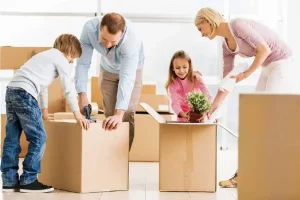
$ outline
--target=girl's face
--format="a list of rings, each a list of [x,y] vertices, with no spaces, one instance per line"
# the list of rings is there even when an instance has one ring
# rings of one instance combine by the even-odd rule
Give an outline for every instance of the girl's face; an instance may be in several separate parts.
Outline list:
[[[187,76],[189,72],[189,68],[190,68],[188,60],[183,58],[175,58],[173,61],[173,70],[177,76],[181,79],[187,78],[185,77]]]

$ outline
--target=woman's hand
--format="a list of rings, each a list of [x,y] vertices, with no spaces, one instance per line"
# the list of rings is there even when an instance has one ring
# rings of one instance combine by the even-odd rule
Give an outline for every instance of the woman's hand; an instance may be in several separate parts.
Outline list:
[[[236,79],[236,83],[237,83],[247,78],[249,75],[247,71],[244,72],[237,75],[230,76],[230,78],[235,78]]]

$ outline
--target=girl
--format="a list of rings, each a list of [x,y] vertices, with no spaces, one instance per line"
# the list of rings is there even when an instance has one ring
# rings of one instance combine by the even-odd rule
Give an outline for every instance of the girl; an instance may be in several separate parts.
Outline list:
[[[212,98],[205,84],[202,79],[200,72],[194,72],[191,59],[188,54],[181,50],[176,52],[173,56],[170,63],[169,70],[169,76],[168,80],[166,84],[166,88],[170,95],[172,104],[171,104],[174,111],[178,117],[178,121],[189,121],[189,114],[190,108],[187,101],[187,94],[194,91],[202,93],[206,95],[212,103]]]

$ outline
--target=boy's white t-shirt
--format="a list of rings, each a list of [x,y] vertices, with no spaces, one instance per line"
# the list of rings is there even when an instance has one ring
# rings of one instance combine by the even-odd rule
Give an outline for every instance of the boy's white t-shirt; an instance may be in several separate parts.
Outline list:
[[[74,84],[70,75],[70,65],[66,57],[58,49],[52,48],[52,49],[42,52],[34,56],[29,60],[18,70],[16,72],[8,86],[22,88],[30,94],[37,99],[38,95],[40,96],[40,103],[41,109],[48,108],[48,88],[51,83],[59,76],[61,83],[63,87],[66,98],[72,111],[79,111],[79,108],[77,99],[77,95]]]

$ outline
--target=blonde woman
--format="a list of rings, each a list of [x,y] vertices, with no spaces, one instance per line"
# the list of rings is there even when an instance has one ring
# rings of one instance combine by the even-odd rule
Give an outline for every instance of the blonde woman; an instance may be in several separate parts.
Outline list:
[[[195,24],[197,28],[201,33],[203,37],[206,37],[212,40],[217,36],[223,37],[224,41],[222,46],[223,50],[223,73],[224,81],[221,82],[220,88],[213,102],[212,108],[208,114],[208,118],[219,106],[223,101],[227,95],[233,88],[234,85],[227,83],[231,81],[239,82],[247,78],[262,65],[262,70],[256,88],[257,93],[258,92],[283,93],[288,91],[288,67],[291,59],[290,58],[292,54],[291,50],[278,36],[275,32],[263,24],[253,20],[240,18],[231,20],[230,22],[225,21],[221,14],[210,8],[201,8],[195,19]],[[243,57],[256,57],[251,65],[244,69],[238,67],[234,67],[234,59],[237,54]],[[227,181],[221,181],[219,186],[226,187],[237,187],[237,172],[232,178]]]

